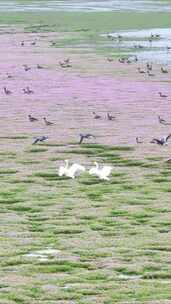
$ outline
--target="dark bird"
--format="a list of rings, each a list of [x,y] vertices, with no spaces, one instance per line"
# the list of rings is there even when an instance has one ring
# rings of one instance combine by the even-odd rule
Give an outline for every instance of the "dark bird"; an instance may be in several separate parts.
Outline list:
[[[100,119],[101,117],[101,116],[97,114],[94,112],[93,111],[94,117],[94,119]]]
[[[55,124],[49,121],[44,117],[43,119],[46,125],[49,126]]]
[[[39,142],[42,142],[48,139],[48,136],[39,136],[41,137],[36,137],[33,143],[31,144],[35,144]]]
[[[109,62],[113,62],[113,58],[107,57],[107,61]]]
[[[93,138],[95,138],[95,136],[91,134],[87,133],[89,134],[80,134],[80,139],[79,144],[81,144],[82,143],[84,139],[88,139],[92,137]]]
[[[35,40],[29,44],[33,45],[32,46],[36,45],[36,40]]]
[[[160,92],[157,93],[161,96],[159,97],[165,98],[169,97],[168,96]]]
[[[63,60],[64,63],[69,64],[70,62],[70,58],[67,58]]]
[[[152,71],[152,63],[151,65],[148,61],[146,65],[148,71]]]
[[[33,94],[34,93],[33,90],[32,90],[28,87],[25,88],[27,89],[23,89],[24,94]]]
[[[30,115],[28,115],[29,121],[31,122],[38,121],[38,119]]]
[[[7,74],[7,78],[10,79],[12,78],[12,75],[8,73]]]
[[[164,73],[168,73],[168,70],[164,69],[165,68],[161,67],[161,72]]]
[[[117,60],[121,63],[125,63],[126,58],[120,58]]]
[[[37,64],[37,69],[43,69],[43,65],[42,67],[40,64]]]
[[[169,134],[169,135],[160,139],[155,139],[157,138],[151,139],[153,140],[149,143],[155,143],[159,145],[167,145],[167,142],[168,140],[171,136],[171,134]]]
[[[146,72],[139,67],[137,69],[140,74],[145,74]]]
[[[24,46],[24,41],[21,41],[21,46]]]
[[[67,68],[72,67],[72,65],[68,63],[59,61],[59,65],[63,68]]]
[[[167,123],[166,120],[162,119],[161,116],[158,115],[159,124],[160,123],[164,125],[171,125],[171,123]]]
[[[156,75],[154,74],[149,72],[151,71],[147,70],[147,72],[148,76],[152,77]]]
[[[139,144],[143,143],[144,142],[140,140],[139,137],[136,137],[136,143]]]
[[[24,64],[23,66],[25,71],[27,71],[31,70],[31,66],[30,68],[29,66]]]
[[[4,93],[7,95],[9,95],[13,93],[8,89],[6,87],[2,88],[4,89]]]
[[[116,118],[109,113],[107,113],[107,119],[111,121],[115,119]]]

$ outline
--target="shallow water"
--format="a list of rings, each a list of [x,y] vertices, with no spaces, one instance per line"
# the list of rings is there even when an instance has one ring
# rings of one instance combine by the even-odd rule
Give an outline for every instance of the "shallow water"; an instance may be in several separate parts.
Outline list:
[[[120,31],[116,33],[110,33],[114,40],[112,40],[110,46],[117,49],[119,48],[121,52],[127,50],[131,50],[133,54],[137,55],[139,60],[145,61],[149,61],[157,63],[167,64],[171,65],[171,50],[168,50],[167,47],[171,48],[171,28],[165,28],[161,29],[157,28],[155,29],[138,30],[124,31]],[[160,37],[149,42],[150,35],[156,35],[160,35]],[[117,38],[118,34],[122,36],[122,38],[119,42]],[[140,49],[136,48],[140,44],[142,48]]]
[[[129,11],[127,10],[134,11],[164,11],[171,12],[171,3],[165,0],[161,1],[141,0],[121,0],[123,1],[115,0],[108,0],[88,1],[82,0],[60,1],[56,0],[44,1],[45,0],[38,1],[32,0],[34,1],[28,1],[20,2],[16,0],[12,1],[0,1],[0,11],[50,11],[54,10],[59,11],[59,10],[72,11],[112,11],[110,10],[117,11]]]

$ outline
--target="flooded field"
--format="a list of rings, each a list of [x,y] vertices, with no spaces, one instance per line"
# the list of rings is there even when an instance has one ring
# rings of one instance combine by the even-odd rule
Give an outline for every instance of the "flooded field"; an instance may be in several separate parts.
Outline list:
[[[0,11],[51,11],[55,10],[57,11],[61,10],[68,11],[112,11],[110,10],[117,11],[146,11],[171,11],[171,5],[170,1],[162,1],[140,0],[127,0],[117,1],[119,0],[93,1],[76,0],[74,1],[60,1],[56,0],[44,1],[45,0],[37,1],[34,0],[30,1],[18,1],[12,0],[14,1],[0,1]]]
[[[113,33],[109,33],[102,36],[110,36],[111,43],[110,44],[113,48],[121,51],[130,53],[137,56],[140,61],[150,61],[154,63],[163,64],[167,64],[171,65],[171,28],[152,28],[148,29],[125,31],[121,31]]]

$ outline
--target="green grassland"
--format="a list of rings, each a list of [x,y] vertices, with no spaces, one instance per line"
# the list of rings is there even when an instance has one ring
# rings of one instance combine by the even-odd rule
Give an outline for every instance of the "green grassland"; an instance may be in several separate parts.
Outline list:
[[[111,146],[96,144],[82,144],[81,146],[67,147],[62,151],[58,151],[55,144],[50,145],[42,144],[33,149],[28,149],[22,153],[14,153],[8,149],[1,156],[0,185],[0,198],[1,210],[0,214],[1,226],[0,274],[1,278],[0,289],[0,303],[79,303],[155,303],[164,303],[164,299],[171,300],[171,269],[169,264],[171,247],[169,238],[170,232],[170,197],[171,167],[157,157],[152,157],[141,160],[134,159],[134,147]],[[86,166],[90,166],[94,160],[112,164],[114,168],[110,182],[101,181],[85,173],[74,180],[58,176],[57,169],[62,159],[71,158],[75,155],[81,158],[84,154]],[[46,249],[60,250],[57,255],[43,253]],[[42,160],[46,153],[46,164],[40,166]],[[42,257],[36,255],[38,251],[42,253]]]

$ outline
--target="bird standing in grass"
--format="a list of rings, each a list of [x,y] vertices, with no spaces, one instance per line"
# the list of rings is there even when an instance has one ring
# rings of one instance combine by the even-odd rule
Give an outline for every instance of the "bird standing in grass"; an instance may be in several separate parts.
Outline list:
[[[99,179],[105,180],[109,180],[109,175],[111,174],[112,168],[111,166],[104,166],[101,168],[99,168],[99,164],[96,162],[94,162],[95,166],[96,167],[92,167],[89,171],[90,176],[91,175],[95,175],[95,176],[99,177]]]
[[[95,136],[91,134],[87,133],[89,134],[80,134],[80,139],[79,144],[80,144],[85,140],[83,139],[88,139],[92,137],[93,138],[95,138]]]
[[[36,137],[33,143],[31,144],[35,144],[39,142],[42,142],[48,139],[48,136],[39,136],[41,137]]]
[[[65,160],[65,167],[62,166],[60,167],[58,172],[59,176],[63,176],[64,175],[73,179],[79,174],[81,173],[79,172],[83,172],[85,171],[85,167],[76,163],[75,163],[69,167],[69,161],[67,160]]]

